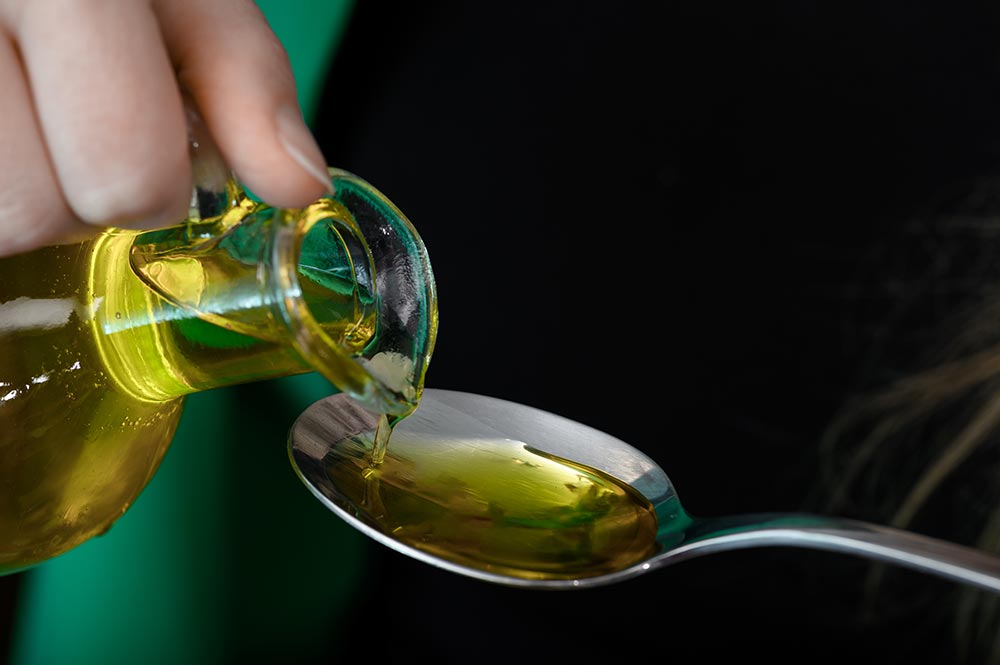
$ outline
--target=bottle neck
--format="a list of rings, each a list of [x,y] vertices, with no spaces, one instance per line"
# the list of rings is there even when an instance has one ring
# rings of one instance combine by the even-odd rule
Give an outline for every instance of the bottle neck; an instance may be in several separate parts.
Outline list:
[[[118,285],[108,295],[108,307],[102,307],[103,327],[117,334],[103,334],[104,343],[115,348],[108,356],[122,359],[113,373],[133,391],[151,399],[165,399],[222,386],[316,370],[367,408],[389,414],[408,414],[418,401],[436,334],[437,314],[433,280],[425,249],[409,222],[373,188],[350,174],[330,170],[337,193],[300,210],[277,210],[252,200],[237,188],[231,189],[232,199],[222,213],[168,229],[137,234],[110,234],[102,257],[125,253],[118,259],[101,258],[104,266],[126,266],[130,274],[99,282]]]
[[[166,298],[152,288],[129,263],[145,234],[111,231],[100,237],[93,248],[89,287],[96,305],[89,321],[106,370],[117,386],[137,398],[148,401],[168,401],[192,393],[235,384],[281,377],[311,371],[309,365],[287,344],[276,338],[268,339],[238,331],[224,321],[211,320],[178,300]],[[176,292],[197,300],[198,264],[180,256],[158,268],[156,262],[147,267]],[[228,305],[238,308],[235,298]]]

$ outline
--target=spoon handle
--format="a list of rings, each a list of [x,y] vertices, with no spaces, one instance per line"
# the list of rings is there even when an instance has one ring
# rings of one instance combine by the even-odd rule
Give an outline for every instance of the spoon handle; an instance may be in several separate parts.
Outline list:
[[[683,540],[660,556],[664,564],[719,551],[765,546],[789,546],[834,551],[888,562],[1000,593],[1000,557],[980,550],[894,528],[853,520],[796,513],[770,513],[719,518],[696,518],[685,530]]]

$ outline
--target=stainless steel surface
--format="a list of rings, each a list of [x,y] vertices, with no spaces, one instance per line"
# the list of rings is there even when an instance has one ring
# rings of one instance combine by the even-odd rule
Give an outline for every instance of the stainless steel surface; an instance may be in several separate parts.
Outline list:
[[[682,529],[661,529],[658,541],[659,551],[645,561],[611,574],[567,580],[528,580],[455,564],[404,544],[359,518],[355,508],[341,497],[325,471],[323,461],[330,449],[343,439],[373,430],[378,418],[343,395],[334,395],[311,405],[296,421],[289,436],[289,455],[298,475],[318,499],[351,525],[386,546],[430,564],[463,575],[510,586],[557,588],[581,588],[615,583],[673,563],[715,552],[751,547],[780,546],[829,550],[888,562],[1000,593],[1000,556],[906,531],[852,520],[801,513],[745,515],[713,518],[684,517]],[[431,434],[444,455],[452,443],[471,438],[517,440],[545,452],[599,469],[632,485],[652,502],[662,513],[684,513],[669,478],[653,460],[630,445],[603,432],[563,417],[521,404],[476,394],[427,388],[418,409],[398,426],[397,430]]]

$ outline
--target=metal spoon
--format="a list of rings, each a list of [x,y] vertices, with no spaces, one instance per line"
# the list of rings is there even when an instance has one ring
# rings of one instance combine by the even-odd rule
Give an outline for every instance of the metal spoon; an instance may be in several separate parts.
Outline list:
[[[521,442],[532,449],[602,471],[628,484],[652,503],[659,524],[647,557],[616,570],[566,579],[528,579],[485,565],[478,567],[402,542],[373,517],[371,506],[345,495],[331,477],[329,465],[345,455],[358,455],[359,441],[370,441],[379,418],[340,393],[321,400],[309,407],[293,425],[288,442],[290,459],[298,475],[315,496],[348,523],[384,545],[440,568],[494,583],[521,587],[578,588],[610,584],[701,555],[747,547],[780,546],[829,550],[884,561],[1000,593],[1000,558],[982,551],[901,530],[853,520],[802,513],[770,513],[711,518],[692,517],[683,510],[669,478],[654,461],[625,442],[584,424],[525,405],[476,394],[427,388],[416,411],[396,426],[389,444],[390,453],[406,454],[407,441],[434,441],[434,454],[453,455],[464,445],[490,446],[494,442]]]

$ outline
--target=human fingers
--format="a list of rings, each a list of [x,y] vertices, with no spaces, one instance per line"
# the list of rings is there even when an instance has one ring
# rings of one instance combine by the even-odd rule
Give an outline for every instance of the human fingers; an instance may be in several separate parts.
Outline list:
[[[269,203],[281,207],[297,207],[305,205],[329,189],[326,162],[302,117],[298,105],[294,78],[285,50],[252,0],[155,0],[154,6],[182,88],[190,93],[228,165],[253,192]]]
[[[34,0],[21,6],[13,25],[35,100],[35,107],[54,170],[68,205],[81,220],[90,224],[153,228],[185,218],[191,191],[190,164],[180,92],[150,3],[138,0]]]
[[[46,244],[81,239],[91,230],[76,219],[65,203],[46,150],[35,116],[33,104],[19,56],[9,35],[0,30],[0,78],[4,91],[0,98],[0,200],[0,257],[30,250]]]

